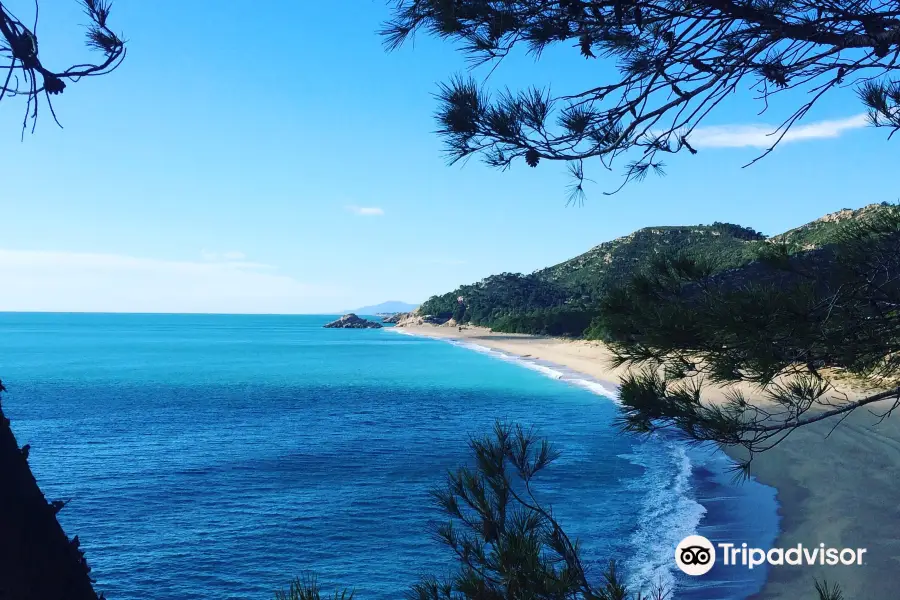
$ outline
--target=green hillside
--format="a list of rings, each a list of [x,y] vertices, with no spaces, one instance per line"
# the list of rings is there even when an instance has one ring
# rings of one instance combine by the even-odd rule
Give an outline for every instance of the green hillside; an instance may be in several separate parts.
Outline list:
[[[831,243],[846,224],[875,214],[888,204],[874,204],[856,210],[846,209],[825,216],[810,223],[769,238],[750,228],[724,223],[708,225],[649,227],[599,245],[572,259],[527,275],[503,273],[431,298],[421,305],[419,313],[441,320],[453,319],[457,322],[490,327],[497,331],[573,336],[583,336],[598,312],[597,306],[608,291],[621,285],[662,257],[681,256],[705,262],[716,272],[752,263],[759,256],[760,250],[770,244],[784,244],[790,254],[805,252]]]
[[[833,242],[837,234],[849,223],[856,221],[868,219],[890,205],[886,203],[871,204],[858,209],[846,209],[826,215],[814,221],[770,238],[770,241],[786,244],[791,252],[798,252],[818,248]]]
[[[579,290],[590,296],[594,296],[610,286],[630,277],[656,257],[664,255],[683,254],[698,258],[716,258],[718,268],[727,268],[743,264],[754,257],[756,243],[765,240],[765,236],[751,229],[724,223],[709,225],[650,227],[639,230],[627,236],[603,243],[583,254],[562,263],[538,271],[534,274],[545,280],[558,283],[574,291]]]

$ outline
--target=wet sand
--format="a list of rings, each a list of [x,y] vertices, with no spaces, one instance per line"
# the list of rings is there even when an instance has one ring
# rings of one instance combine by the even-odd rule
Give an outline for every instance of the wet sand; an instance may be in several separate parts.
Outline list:
[[[761,482],[777,489],[782,521],[777,547],[787,548],[801,543],[806,547],[816,547],[821,543],[831,547],[867,548],[863,566],[773,567],[763,592],[754,597],[759,600],[791,600],[818,599],[813,583],[816,578],[841,585],[845,600],[893,600],[900,597],[900,429],[900,416],[895,414],[878,423],[878,417],[888,406],[876,404],[854,412],[831,432],[835,420],[829,419],[798,429],[780,445],[758,456],[753,462],[753,476]],[[494,333],[479,327],[458,328],[416,325],[402,327],[409,333],[428,337],[460,339],[506,353],[551,362],[585,374],[612,386],[617,385],[624,369],[614,369],[608,364],[612,355],[602,343],[515,334]],[[739,457],[739,450],[725,448],[732,457]]]

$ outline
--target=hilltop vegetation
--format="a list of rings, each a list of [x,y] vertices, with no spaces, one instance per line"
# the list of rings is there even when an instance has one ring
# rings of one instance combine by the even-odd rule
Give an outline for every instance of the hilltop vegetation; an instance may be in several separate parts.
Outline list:
[[[874,204],[855,210],[845,209],[783,233],[768,238],[753,229],[729,223],[715,223],[709,225],[650,227],[641,229],[627,236],[603,243],[572,259],[530,274],[502,273],[430,298],[421,305],[419,312],[442,320],[453,319],[457,322],[489,327],[496,331],[596,338],[603,335],[597,324],[601,303],[611,291],[620,287],[661,260],[676,257],[688,258],[706,265],[713,274],[749,265],[776,247],[791,255],[808,252],[831,243],[848,224],[867,219],[881,212],[888,204]]]
[[[847,208],[824,216],[816,220],[781,234],[772,237],[771,241],[785,244],[793,252],[819,248],[833,242],[850,223],[871,221],[874,217],[884,214],[890,205],[885,202],[878,204],[871,204],[855,210]]]
[[[739,265],[753,259],[753,242],[765,240],[765,236],[754,230],[727,223],[715,223],[711,225],[651,227],[641,229],[627,236],[603,243],[572,259],[536,272],[541,279],[558,283],[580,294],[586,300],[596,300],[606,289],[631,276],[659,256],[678,254],[690,255],[698,258],[715,257],[721,262],[721,269]]]

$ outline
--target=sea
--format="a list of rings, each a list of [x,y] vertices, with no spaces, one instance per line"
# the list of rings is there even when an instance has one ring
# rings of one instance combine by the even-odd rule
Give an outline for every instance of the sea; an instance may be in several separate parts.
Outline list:
[[[446,577],[455,566],[452,554],[434,538],[434,527],[444,519],[428,493],[443,483],[449,470],[472,463],[468,440],[488,434],[497,421],[529,427],[559,450],[561,457],[534,480],[537,495],[580,546],[589,577],[598,584],[610,559],[617,559],[633,589],[662,584],[678,600],[740,600],[761,590],[767,571],[716,567],[704,577],[688,577],[675,567],[674,547],[690,533],[762,548],[771,547],[779,527],[775,490],[756,482],[733,482],[726,456],[714,448],[690,446],[673,437],[623,435],[616,426],[615,390],[555,365],[510,356],[475,345],[416,337],[390,327],[378,330],[324,329],[331,316],[0,313],[0,377],[8,390],[2,402],[20,444],[31,444],[29,462],[47,498],[69,501],[58,517],[69,536],[78,535],[100,592],[110,600],[271,599],[294,578],[314,574],[325,592],[350,587],[360,600],[401,599],[422,576]]]

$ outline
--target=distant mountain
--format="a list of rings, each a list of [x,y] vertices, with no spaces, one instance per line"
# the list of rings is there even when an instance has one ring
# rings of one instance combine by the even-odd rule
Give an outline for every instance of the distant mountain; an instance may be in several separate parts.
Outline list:
[[[352,313],[366,315],[373,315],[385,313],[392,313],[409,312],[415,309],[419,305],[398,301],[388,301],[375,305],[365,306],[351,310],[341,311],[344,313]]]
[[[420,306],[423,315],[487,326],[499,331],[580,336],[589,325],[607,291],[626,282],[649,266],[660,256],[677,255],[708,260],[721,272],[753,263],[767,244],[784,243],[790,254],[806,253],[834,242],[847,224],[870,218],[884,209],[885,204],[872,204],[856,210],[844,209],[773,237],[768,237],[750,228],[726,223],[703,225],[647,227],[626,236],[601,244],[570,260],[528,274],[502,273],[430,298]]]

